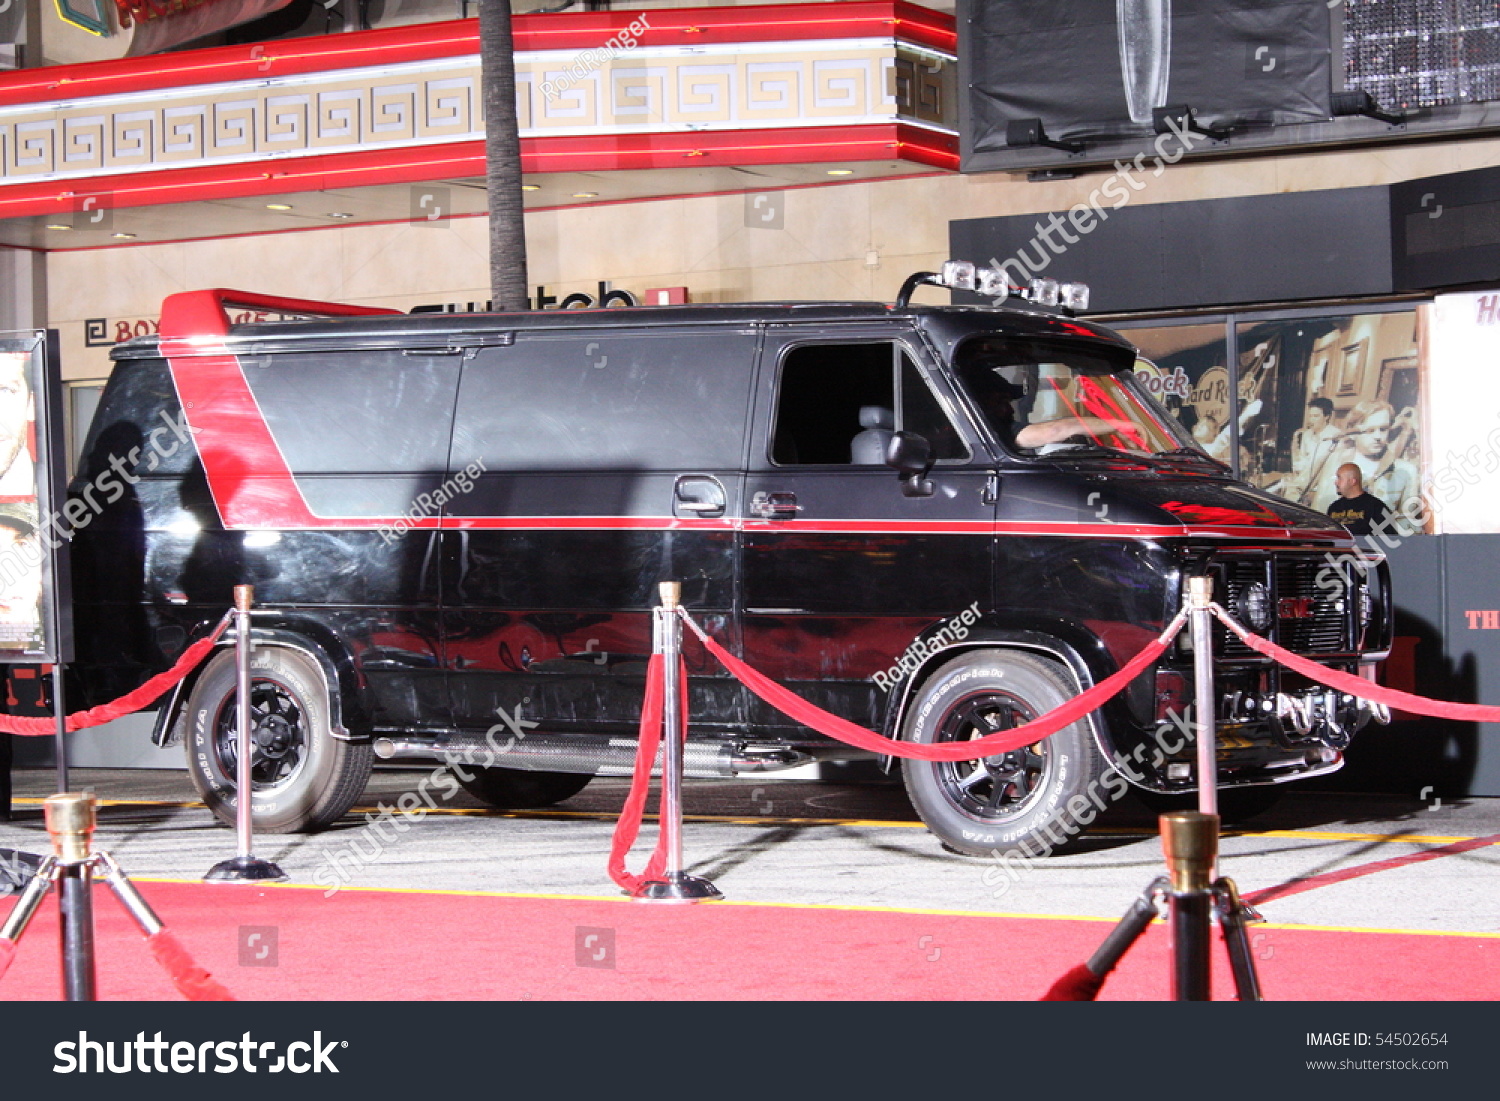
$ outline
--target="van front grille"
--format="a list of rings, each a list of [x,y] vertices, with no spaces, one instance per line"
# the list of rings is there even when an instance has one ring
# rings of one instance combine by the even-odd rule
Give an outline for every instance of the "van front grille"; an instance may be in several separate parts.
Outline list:
[[[1357,608],[1357,593],[1353,592],[1349,572],[1330,566],[1322,555],[1262,556],[1219,560],[1215,565],[1215,597],[1228,612],[1248,628],[1297,653],[1309,655],[1348,653],[1351,649],[1352,612]],[[1268,628],[1249,622],[1242,610],[1241,597],[1257,581],[1269,587],[1271,622]],[[1251,657],[1255,654],[1223,627],[1216,627],[1215,650],[1226,657]]]

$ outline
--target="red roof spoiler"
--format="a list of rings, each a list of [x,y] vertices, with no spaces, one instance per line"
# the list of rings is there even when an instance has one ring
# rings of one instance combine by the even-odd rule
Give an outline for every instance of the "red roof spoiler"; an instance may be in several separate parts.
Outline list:
[[[173,294],[164,299],[161,313],[160,334],[163,342],[192,341],[226,336],[232,324],[230,313],[232,307],[277,313],[322,317],[367,316],[401,314],[400,310],[291,298],[219,288]]]

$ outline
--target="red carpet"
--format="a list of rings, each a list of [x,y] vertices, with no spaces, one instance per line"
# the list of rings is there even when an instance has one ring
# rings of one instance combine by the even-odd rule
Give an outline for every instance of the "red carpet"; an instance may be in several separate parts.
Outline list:
[[[739,1000],[1035,1000],[1062,974],[1093,952],[1109,929],[1109,922],[717,904],[662,908],[633,902],[346,890],[327,900],[317,889],[236,887],[144,882],[142,892],[193,957],[240,1000],[605,1000],[712,999]],[[1500,937],[1349,932],[1261,926],[1251,932],[1265,994],[1271,1000],[1500,1000]],[[107,889],[95,890],[100,998],[168,1001],[179,998],[138,932]],[[56,903],[49,897],[0,983],[0,1000],[55,999],[59,996]],[[1167,997],[1166,928],[1157,923],[1106,984],[1100,1000],[1153,1000]],[[269,963],[274,929],[276,966],[242,966],[240,940],[245,926],[263,930],[245,954]],[[1215,944],[1215,998],[1233,996],[1221,943]]]

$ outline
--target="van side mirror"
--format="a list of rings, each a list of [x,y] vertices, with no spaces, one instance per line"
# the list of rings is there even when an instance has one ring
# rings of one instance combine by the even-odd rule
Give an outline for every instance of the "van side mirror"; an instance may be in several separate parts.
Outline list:
[[[934,492],[932,482],[925,477],[933,465],[932,446],[924,436],[916,433],[903,431],[894,433],[886,447],[885,464],[902,474],[902,493],[910,497],[931,496]]]

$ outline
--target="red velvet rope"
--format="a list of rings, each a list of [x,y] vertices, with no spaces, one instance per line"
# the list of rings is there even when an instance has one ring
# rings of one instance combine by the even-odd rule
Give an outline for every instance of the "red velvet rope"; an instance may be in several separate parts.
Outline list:
[[[659,878],[664,871],[666,856],[666,831],[660,832],[656,849],[642,874],[638,877],[626,870],[626,859],[638,836],[649,791],[652,772],[662,735],[664,691],[664,663],[662,655],[653,653],[648,662],[645,697],[642,708],[637,753],[631,786],[614,832],[607,871],[614,882],[629,893],[635,894],[645,882]],[[687,724],[687,674],[679,656],[679,680],[684,732]]]
[[[931,761],[968,761],[1007,752],[1038,742],[1094,710],[1136,678],[1163,653],[1181,626],[1181,617],[1114,674],[1059,707],[1023,725],[968,741],[929,744],[892,740],[821,709],[768,678],[727,652],[683,612],[683,617],[711,653],[736,677],[761,699],[806,726],[825,735],[866,750],[891,756]]]
[[[169,931],[164,928],[146,938],[153,956],[166,972],[184,998],[190,1001],[234,1001],[233,996],[204,969],[195,962],[186,950]]]
[[[1500,706],[1468,704],[1434,700],[1377,684],[1362,677],[1332,669],[1297,655],[1268,640],[1245,629],[1220,608],[1215,605],[1214,614],[1249,647],[1312,680],[1343,692],[1413,713],[1435,717],[1475,721],[1500,722]]]
[[[7,938],[0,938],[0,978],[3,978],[15,956],[15,943]]]
[[[137,688],[112,702],[67,715],[64,728],[69,732],[100,725],[134,712],[150,704],[187,675],[213,647],[229,625],[231,614],[226,614],[211,634],[188,647],[171,668],[153,677]],[[46,737],[55,734],[55,721],[53,717],[0,716],[0,732],[24,736]]]
[[[1053,984],[1039,1001],[1096,1001],[1107,976],[1097,975],[1085,964],[1080,964],[1071,969]]]

